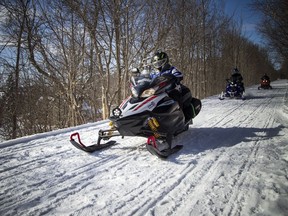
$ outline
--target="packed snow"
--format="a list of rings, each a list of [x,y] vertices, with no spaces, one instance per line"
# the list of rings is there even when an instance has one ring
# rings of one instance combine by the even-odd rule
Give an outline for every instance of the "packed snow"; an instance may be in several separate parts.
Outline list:
[[[145,148],[146,139],[138,137],[114,137],[118,144],[110,148],[89,154],[75,148],[69,141],[70,134],[77,131],[81,134],[82,141],[87,145],[97,142],[97,130],[108,127],[108,120],[21,138],[0,143],[1,158],[0,179],[0,215],[22,215],[90,215],[112,216],[135,215],[159,216],[176,215],[186,216],[197,215],[288,215],[288,80],[272,81],[273,90],[258,90],[257,85],[246,88],[246,100],[227,99],[220,101],[216,95],[202,100],[202,110],[194,120],[188,131],[178,136],[176,141],[184,145],[183,149],[164,160],[151,155]]]

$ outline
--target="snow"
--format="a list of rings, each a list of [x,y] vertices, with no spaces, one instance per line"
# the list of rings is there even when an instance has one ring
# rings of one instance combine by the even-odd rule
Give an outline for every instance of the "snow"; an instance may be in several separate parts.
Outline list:
[[[273,90],[257,90],[257,85],[246,88],[247,100],[226,99],[220,102],[217,95],[202,100],[203,108],[187,132],[178,136],[176,141],[184,145],[183,149],[165,160],[161,160],[150,154],[145,148],[146,139],[137,137],[113,138],[119,143],[111,148],[90,154],[80,151],[70,144],[69,137],[72,132],[80,132],[84,144],[96,143],[98,130],[108,127],[108,121],[103,121],[72,128],[34,135],[0,143],[1,158],[0,177],[0,216],[13,215],[99,215],[103,216],[144,215],[150,216],[175,215],[187,216],[192,215],[288,215],[288,129],[288,80],[279,80],[272,83]]]

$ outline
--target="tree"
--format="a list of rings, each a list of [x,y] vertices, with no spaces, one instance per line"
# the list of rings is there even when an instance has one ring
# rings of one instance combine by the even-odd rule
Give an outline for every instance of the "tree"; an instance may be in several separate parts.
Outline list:
[[[91,59],[87,57],[86,47],[90,44],[86,39],[86,33],[85,28],[74,15],[59,1],[50,1],[48,5],[42,2],[38,2],[38,4],[33,5],[33,13],[30,12],[29,16],[26,17],[27,29],[27,46],[31,62],[38,72],[44,76],[53,84],[55,89],[57,89],[57,94],[62,96],[67,105],[67,126],[72,126],[84,123],[83,117],[81,114],[83,89],[90,80],[91,74],[89,68],[90,61]]]
[[[255,0],[251,6],[255,10],[259,11],[263,14],[261,24],[258,28],[259,32],[269,41],[270,46],[278,52],[284,58],[288,59],[288,12],[287,14],[288,8],[288,2],[285,0],[273,0],[275,1],[267,0]]]
[[[20,72],[21,68],[20,67],[21,55],[23,43],[23,32],[24,34],[26,16],[28,9],[28,5],[30,4],[30,0],[21,0],[14,2],[3,0],[0,5],[5,9],[7,13],[6,20],[6,27],[2,30],[9,35],[9,39],[8,39],[10,46],[15,47],[15,62],[10,65],[14,68],[12,73],[10,74],[9,79],[9,83],[12,83],[16,86],[12,89],[15,91],[11,100],[13,100],[13,103],[11,103],[12,119],[11,118],[12,126],[12,138],[17,138],[17,130],[18,126],[17,124],[18,112],[18,108],[20,104],[18,100],[19,96],[19,80]],[[10,81],[14,78],[14,82]]]
[[[8,25],[6,29],[9,33],[1,46],[0,71],[8,71],[19,78],[14,80],[18,83],[17,103],[21,103],[21,107],[17,109],[16,125],[18,126],[18,134],[28,134],[81,124],[91,121],[108,118],[112,107],[117,106],[130,94],[129,85],[129,72],[131,68],[137,67],[141,70],[145,64],[149,64],[151,58],[156,50],[161,50],[167,52],[170,60],[184,75],[184,84],[190,88],[194,97],[202,98],[219,93],[225,85],[225,80],[233,67],[238,66],[244,76],[245,84],[254,84],[259,81],[259,75],[264,71],[270,74],[275,72],[266,49],[260,49],[243,36],[241,30],[242,23],[233,21],[232,17],[227,17],[223,12],[223,1],[205,0],[183,0],[179,1],[139,0],[52,0],[48,2],[37,0],[24,0],[8,1],[4,0],[0,3],[4,7],[4,11],[11,11],[13,25]],[[8,47],[14,52],[11,59],[2,54],[7,53]],[[10,81],[4,87],[17,84]],[[16,106],[9,100],[9,107]],[[4,23],[0,21],[0,27],[5,27]],[[11,89],[16,92],[15,88]]]
[[[1,135],[7,139],[14,139],[15,137],[16,130],[15,129],[14,121],[16,105],[15,94],[16,94],[15,87],[16,89],[14,74],[15,73],[11,72],[8,77],[7,82],[6,89],[4,90],[4,94],[2,100],[1,100],[3,104],[2,111],[3,109],[2,118],[2,125],[3,129]]]

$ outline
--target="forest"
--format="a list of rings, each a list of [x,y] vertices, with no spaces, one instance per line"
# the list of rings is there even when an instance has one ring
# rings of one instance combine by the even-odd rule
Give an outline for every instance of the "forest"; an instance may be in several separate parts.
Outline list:
[[[24,136],[97,121],[108,118],[112,108],[120,104],[123,99],[130,95],[129,84],[132,68],[143,69],[155,52],[159,50],[165,51],[169,56],[170,62],[184,74],[183,84],[189,87],[193,95],[201,99],[221,92],[225,87],[225,79],[230,77],[232,68],[237,67],[243,75],[245,86],[258,84],[261,76],[266,72],[272,80],[288,78],[288,2],[284,0],[251,0],[250,9],[262,14],[261,24],[258,28],[259,33],[268,42],[261,46],[250,41],[242,31],[243,23],[232,16],[225,14],[225,1],[211,0],[89,0],[1,0],[0,5],[0,136],[7,140]]]

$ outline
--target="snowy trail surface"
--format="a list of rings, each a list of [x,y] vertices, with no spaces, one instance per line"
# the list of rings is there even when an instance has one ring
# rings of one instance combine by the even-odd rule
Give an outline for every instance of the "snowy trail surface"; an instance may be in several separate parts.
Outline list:
[[[86,215],[112,216],[135,215],[163,216],[173,215],[177,216],[206,215],[288,215],[288,80],[279,80],[272,83],[273,90],[257,90],[257,85],[246,89],[247,100],[226,100],[220,101],[216,95],[202,100],[203,108],[187,132],[178,136],[177,140],[184,148],[166,160],[161,160],[150,154],[145,148],[145,139],[137,137],[114,138],[119,143],[108,149],[90,154],[78,150],[69,143],[69,135],[73,132],[79,131],[84,143],[91,144],[97,140],[97,130],[108,127],[108,121],[103,121],[72,128],[21,138],[0,143],[0,216],[12,215]]]

